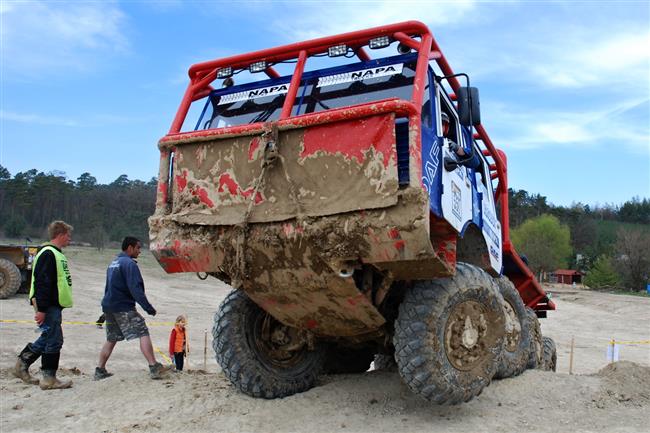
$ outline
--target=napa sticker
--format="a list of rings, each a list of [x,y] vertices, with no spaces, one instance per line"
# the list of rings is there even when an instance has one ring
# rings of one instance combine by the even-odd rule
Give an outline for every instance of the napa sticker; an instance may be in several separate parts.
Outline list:
[[[221,97],[217,105],[221,105],[236,102],[260,98],[270,96],[275,96],[285,94],[288,92],[289,84],[287,83],[256,89],[229,94],[221,96]]]
[[[401,74],[403,69],[403,64],[394,64],[390,65],[382,66],[355,71],[328,76],[320,77],[318,81],[317,87],[323,87],[337,84],[361,81],[368,79],[386,76]]]

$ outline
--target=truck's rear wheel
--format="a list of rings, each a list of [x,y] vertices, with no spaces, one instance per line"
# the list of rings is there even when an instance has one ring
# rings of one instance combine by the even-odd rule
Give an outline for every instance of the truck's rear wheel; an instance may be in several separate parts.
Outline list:
[[[259,307],[242,291],[235,290],[226,297],[215,316],[213,330],[213,346],[217,360],[225,374],[238,389],[252,397],[279,398],[305,391],[313,387],[322,368],[324,353],[322,346],[310,341],[307,334],[297,329],[283,325]]]
[[[555,372],[557,363],[557,352],[555,343],[553,339],[549,337],[542,337],[543,345],[542,360],[539,368],[546,371],[551,371]]]
[[[440,404],[445,403],[453,404],[469,400],[479,394],[490,382],[496,370],[503,346],[505,321],[501,296],[493,279],[477,267],[458,262],[456,276],[449,278],[416,283],[407,292],[399,310],[399,315],[395,325],[394,342],[399,373],[411,390],[422,397]]]
[[[531,334],[529,356],[527,366],[528,369],[535,369],[541,365],[543,352],[543,341],[540,324],[536,314],[531,308],[527,308],[526,310],[531,322],[530,335]]]
[[[531,336],[532,320],[521,297],[510,280],[506,277],[501,277],[497,281],[500,292],[504,300],[504,308],[506,323],[505,327],[506,331],[504,346],[495,377],[497,379],[511,377],[519,375],[526,369],[530,352],[532,334]]]
[[[374,358],[374,370],[378,370],[382,371],[393,372],[397,371],[397,365],[395,359],[394,354],[390,355],[391,354],[376,354]]]
[[[20,272],[17,266],[9,260],[0,258],[0,299],[5,299],[17,293],[21,283],[21,277]]]

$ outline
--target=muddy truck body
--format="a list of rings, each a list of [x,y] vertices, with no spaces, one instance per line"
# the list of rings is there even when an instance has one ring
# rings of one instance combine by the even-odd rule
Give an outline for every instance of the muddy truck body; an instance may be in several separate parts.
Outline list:
[[[167,273],[193,272],[218,278],[234,287],[214,317],[213,344],[218,362],[232,382],[246,394],[267,398],[283,397],[312,388],[319,374],[365,372],[374,360],[376,368],[395,366],[411,389],[424,398],[444,404],[471,400],[495,377],[507,377],[543,363],[543,346],[537,317],[555,308],[509,241],[506,164],[505,154],[495,148],[480,121],[477,89],[461,85],[428,29],[422,22],[410,21],[258,51],[193,65],[189,71],[190,82],[168,134],[160,140],[160,172],[155,214],[149,218],[151,250]]]

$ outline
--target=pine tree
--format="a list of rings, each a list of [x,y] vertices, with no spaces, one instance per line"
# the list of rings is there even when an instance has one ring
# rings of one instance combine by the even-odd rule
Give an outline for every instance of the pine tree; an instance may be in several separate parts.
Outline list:
[[[597,258],[592,267],[588,272],[584,280],[585,284],[590,287],[598,289],[603,288],[614,288],[620,286],[620,277],[615,270],[610,257],[602,255]]]

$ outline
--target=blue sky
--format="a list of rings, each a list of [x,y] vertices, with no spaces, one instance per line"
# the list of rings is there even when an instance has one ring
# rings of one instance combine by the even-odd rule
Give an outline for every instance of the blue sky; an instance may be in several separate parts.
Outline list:
[[[317,37],[412,19],[428,24],[455,72],[467,72],[481,92],[482,121],[494,143],[508,154],[509,186],[545,195],[552,204],[619,204],[635,196],[650,197],[650,3],[646,1],[508,1],[418,2],[360,1],[248,2],[194,1],[54,2],[2,0],[0,4],[1,29],[0,163],[13,174],[33,168],[43,171],[61,170],[73,181],[83,172],[90,172],[102,183],[110,183],[123,173],[134,179],[149,180],[158,170],[157,140],[167,132],[187,84],[187,69],[194,63]]]

